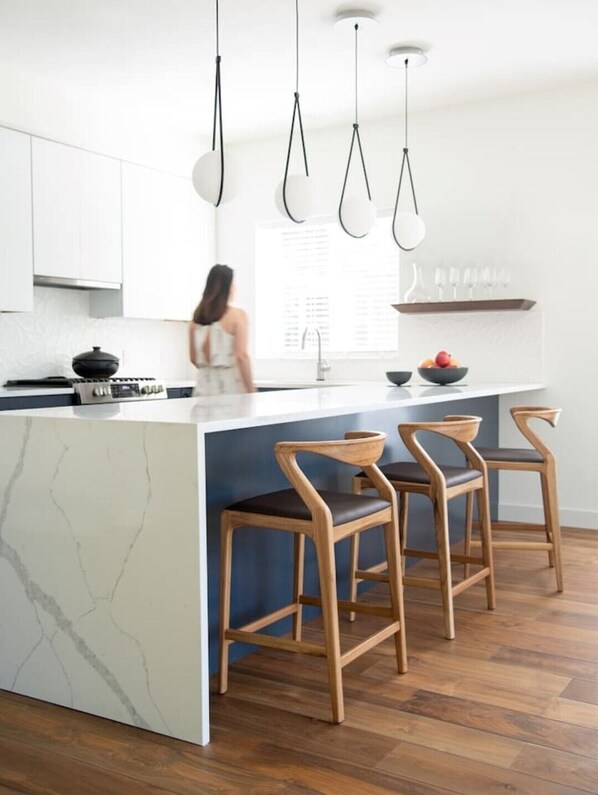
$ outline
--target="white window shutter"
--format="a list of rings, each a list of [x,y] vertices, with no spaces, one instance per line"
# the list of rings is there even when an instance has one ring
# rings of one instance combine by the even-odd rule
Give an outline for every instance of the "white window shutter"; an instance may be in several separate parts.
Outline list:
[[[397,347],[397,315],[390,305],[399,299],[399,253],[392,237],[390,216],[382,216],[366,238],[354,239],[344,233],[335,218],[290,228],[288,224],[260,225],[256,228],[256,353],[259,358],[277,357],[296,352],[300,346],[302,332],[306,325],[318,326],[322,335],[322,342],[327,354],[395,351]]]

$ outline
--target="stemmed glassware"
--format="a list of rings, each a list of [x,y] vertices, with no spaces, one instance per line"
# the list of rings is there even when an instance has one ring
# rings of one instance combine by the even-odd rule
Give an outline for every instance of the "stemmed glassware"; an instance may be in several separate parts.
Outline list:
[[[506,290],[509,286],[511,277],[509,269],[503,268],[499,268],[497,275],[497,282],[499,286]]]
[[[438,300],[443,302],[444,298],[444,289],[446,285],[447,281],[447,276],[446,271],[443,267],[438,267],[435,271],[435,284],[438,289]]]
[[[496,269],[492,267],[483,267],[481,279],[481,283],[486,289],[486,298],[491,300],[493,293],[493,289],[496,285],[497,279]]]
[[[450,267],[449,272],[448,283],[452,286],[453,290],[453,300],[457,301],[457,288],[460,282],[460,272],[459,268],[455,267]]]
[[[469,300],[474,300],[474,289],[478,282],[478,273],[477,268],[473,267],[466,267],[464,271],[463,280],[463,284],[468,288],[469,292]]]

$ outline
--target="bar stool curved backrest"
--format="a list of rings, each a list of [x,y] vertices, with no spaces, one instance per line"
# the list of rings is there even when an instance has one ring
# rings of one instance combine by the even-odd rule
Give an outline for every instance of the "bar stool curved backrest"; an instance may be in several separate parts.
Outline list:
[[[333,719],[338,724],[344,719],[342,667],[387,638],[394,637],[398,671],[403,674],[407,669],[398,531],[396,493],[376,464],[383,452],[386,435],[379,432],[355,431],[347,433],[344,440],[320,441],[278,442],[274,447],[275,458],[293,488],[265,494],[237,502],[223,511],[221,521],[220,612],[220,654],[219,693],[225,693],[228,688],[228,648],[233,641],[326,657]],[[234,630],[230,626],[230,608],[233,532],[246,525],[294,533],[293,602]],[[383,526],[388,570],[393,572],[394,585],[391,589],[389,605],[376,605],[339,600],[337,595],[334,545],[339,541],[376,526]],[[297,461],[299,453],[308,453],[326,457],[347,465],[362,467],[378,492],[376,497],[316,489]],[[378,615],[386,619],[384,626],[341,654],[338,610]],[[321,607],[324,632],[324,643],[302,641],[302,607],[307,604]],[[311,538],[314,544],[318,569],[320,592],[319,597],[303,594],[305,536]],[[261,634],[259,631],[287,616],[293,616],[292,638]]]
[[[448,415],[442,421],[401,423],[398,427],[400,437],[415,461],[400,461],[383,465],[380,470],[399,494],[399,528],[402,556],[438,560],[438,578],[433,578],[403,573],[403,585],[439,589],[442,597],[445,635],[449,640],[455,637],[453,597],[478,582],[485,580],[488,609],[494,609],[495,602],[492,556],[490,541],[490,523],[486,464],[472,444],[478,433],[481,417],[466,415]],[[451,550],[448,523],[448,502],[455,497],[473,493],[477,496],[479,513],[483,524],[481,555],[459,554]],[[429,497],[433,506],[434,533],[436,544],[435,551],[407,547],[408,523],[408,497],[411,492]],[[437,463],[422,445],[418,436],[426,431],[451,439],[465,456],[468,466],[448,466]],[[358,566],[359,540],[356,536],[352,541],[351,558],[351,599],[356,598],[358,582],[365,580],[390,581],[389,573],[385,573],[385,562],[363,569]],[[360,493],[372,485],[365,471],[354,476],[353,487],[355,492]],[[463,579],[453,584],[452,563],[465,564]],[[468,573],[470,564],[480,568],[472,574]]]
[[[506,540],[502,537],[493,538],[492,544],[494,549],[509,549],[521,551],[547,551],[549,565],[555,569],[556,582],[559,593],[563,590],[560,519],[559,518],[555,456],[530,423],[531,420],[543,420],[553,427],[557,425],[562,409],[540,406],[515,406],[510,408],[511,415],[519,431],[531,445],[531,448],[477,447],[478,451],[484,459],[489,470],[498,471],[520,471],[537,472],[540,476],[544,517],[544,523],[536,523],[496,520],[492,522],[493,530],[514,532],[520,534],[529,531],[538,531],[544,533],[545,541],[532,540],[528,537]],[[466,551],[477,544],[470,539],[473,523],[473,505],[468,501],[466,520]]]
[[[462,451],[471,469],[477,470],[483,475],[487,469],[483,459],[471,443],[477,437],[482,418],[469,415],[446,415],[442,421],[434,422],[424,422],[402,423],[398,426],[399,434],[407,449],[428,475],[433,492],[441,492],[446,489],[446,480],[441,469],[417,439],[417,433],[428,431],[451,439]]]

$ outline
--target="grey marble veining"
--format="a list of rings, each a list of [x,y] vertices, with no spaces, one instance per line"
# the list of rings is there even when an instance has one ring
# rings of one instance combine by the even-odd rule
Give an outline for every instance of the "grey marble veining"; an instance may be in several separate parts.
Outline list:
[[[202,683],[200,653],[201,605],[188,599],[198,592],[200,554],[196,474],[178,479],[171,465],[173,455],[186,455],[191,473],[197,456],[196,429],[180,427],[167,439],[157,426],[101,426],[92,422],[78,430],[73,424],[38,422],[29,417],[2,424],[7,446],[0,467],[0,571],[2,596],[0,607],[0,687],[197,742],[206,741],[201,726]],[[183,682],[192,686],[185,697],[178,691]],[[176,497],[176,518],[172,516],[172,495]],[[187,630],[195,623],[195,636]]]

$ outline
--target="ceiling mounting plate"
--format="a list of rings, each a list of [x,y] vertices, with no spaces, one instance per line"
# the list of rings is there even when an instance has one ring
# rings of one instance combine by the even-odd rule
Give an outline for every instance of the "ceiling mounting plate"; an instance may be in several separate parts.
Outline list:
[[[406,60],[408,68],[411,68],[423,65],[428,61],[427,56],[421,48],[412,46],[397,46],[390,49],[387,59],[387,64],[392,67],[397,68],[404,68]]]
[[[352,9],[338,12],[335,16],[334,21],[335,26],[341,28],[353,28],[357,24],[361,28],[369,27],[379,23],[374,12],[369,10],[359,9]]]

